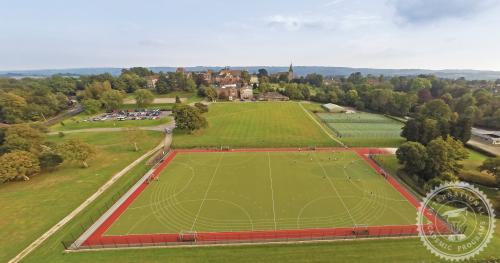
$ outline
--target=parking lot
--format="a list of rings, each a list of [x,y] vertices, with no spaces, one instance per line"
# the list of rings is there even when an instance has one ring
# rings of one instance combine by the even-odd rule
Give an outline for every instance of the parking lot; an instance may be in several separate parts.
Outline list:
[[[114,121],[137,120],[153,120],[163,118],[171,114],[171,111],[161,111],[158,109],[152,109],[148,110],[124,111],[120,111],[108,113],[104,113],[94,117],[84,120],[87,121]]]

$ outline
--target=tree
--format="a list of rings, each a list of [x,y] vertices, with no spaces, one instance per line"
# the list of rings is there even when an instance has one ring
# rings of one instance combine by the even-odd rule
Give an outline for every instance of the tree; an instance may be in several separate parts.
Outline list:
[[[2,146],[2,151],[7,152],[16,150],[32,152],[33,153],[37,153],[41,151],[41,147],[44,137],[42,133],[38,130],[27,124],[16,124],[18,125],[13,125],[7,128],[4,135],[4,142]]]
[[[323,83],[323,76],[319,74],[314,73],[306,75],[305,80],[305,81],[311,85],[318,87],[320,87]]]
[[[208,105],[198,102],[194,104],[195,107],[200,110],[200,112],[204,113],[208,112]]]
[[[452,125],[451,135],[455,138],[459,140],[463,143],[467,143],[471,138],[472,134],[472,128],[473,122],[471,118],[470,118],[464,117],[466,118],[460,118],[456,123],[455,121]]]
[[[247,70],[243,70],[241,73],[241,77],[243,81],[243,82],[248,84],[250,81],[251,76],[250,75],[248,71]]]
[[[82,101],[83,108],[85,113],[88,114],[93,114],[97,113],[101,109],[102,103],[100,100],[90,99],[86,99]]]
[[[0,91],[0,122],[14,124],[12,123],[17,123],[21,122],[24,118],[24,114],[27,109],[27,103],[24,98],[13,93]]]
[[[207,123],[206,119],[202,116],[200,111],[196,108],[188,105],[178,104],[173,109],[173,115],[176,123],[176,127],[182,130],[187,130],[191,132],[198,129],[206,127]]]
[[[101,100],[104,105],[105,109],[109,111],[118,109],[123,103],[123,95],[121,91],[115,90],[109,90],[102,94],[101,99]]]
[[[112,90],[110,82],[106,81],[102,82],[95,81],[88,85],[84,90],[82,95],[84,99],[93,99],[97,100],[101,98],[101,97],[104,93],[109,91]]]
[[[18,150],[0,156],[0,181],[3,182],[20,179],[25,180],[29,180],[29,176],[30,177],[39,173],[40,171],[40,165],[38,160],[34,154],[26,151],[16,151]]]
[[[135,151],[139,151],[139,149],[140,149],[138,145],[141,139],[145,137],[145,133],[144,130],[140,129],[137,127],[128,127],[124,129],[127,134],[127,137],[128,141],[132,143]]]
[[[356,90],[350,90],[346,92],[345,96],[345,100],[346,104],[351,105],[351,106],[356,104],[356,102],[359,98],[358,94]]]
[[[447,139],[440,138],[430,141],[426,148],[428,156],[424,176],[426,180],[429,180],[436,177],[441,177],[441,175],[447,175],[447,180],[450,180],[449,175],[451,174],[456,176],[462,167],[459,161],[466,159],[468,157],[468,153],[461,142],[450,137],[445,138]]]
[[[42,152],[38,158],[40,165],[41,169],[44,170],[51,170],[58,166],[59,165],[64,161],[63,157],[61,155],[54,152],[46,151],[48,152]]]
[[[449,107],[443,100],[439,99],[435,99],[426,103],[422,109],[421,114],[426,117],[428,117],[437,120],[442,119],[447,121],[451,119],[452,115],[452,113]]]
[[[217,98],[217,91],[216,89],[212,87],[207,87],[203,86],[200,88],[202,95],[203,96],[204,96],[211,101],[215,101]]]
[[[479,171],[484,171],[496,177],[497,182],[497,186],[498,184],[500,187],[500,157],[496,157],[494,158],[489,158],[484,161],[482,165],[478,167]]]
[[[70,161],[80,162],[83,168],[89,167],[87,161],[97,154],[95,148],[91,145],[82,141],[81,139],[71,139],[59,145],[58,151],[65,160]]]
[[[426,161],[428,157],[425,146],[417,142],[406,142],[400,146],[396,152],[396,155],[399,162],[404,165],[404,170],[411,175],[418,174],[424,170],[426,166]]]
[[[122,74],[127,74],[132,73],[137,75],[141,77],[149,76],[154,74],[153,71],[149,70],[148,68],[140,67],[133,67],[129,69],[122,69]]]
[[[171,91],[169,84],[169,81],[166,75],[164,74],[160,74],[160,75],[157,82],[156,83],[155,88],[158,94],[165,94]]]
[[[143,108],[152,103],[154,99],[154,96],[152,92],[148,90],[144,89],[139,89],[135,91],[135,98],[137,106],[137,107],[142,108]]]
[[[257,74],[259,78],[266,77],[270,76],[268,75],[268,71],[266,69],[262,68],[263,69],[258,69],[258,74]]]
[[[426,89],[430,90],[432,87],[432,83],[428,79],[420,77],[417,77],[411,81],[410,90],[414,92],[418,92],[419,90]]]

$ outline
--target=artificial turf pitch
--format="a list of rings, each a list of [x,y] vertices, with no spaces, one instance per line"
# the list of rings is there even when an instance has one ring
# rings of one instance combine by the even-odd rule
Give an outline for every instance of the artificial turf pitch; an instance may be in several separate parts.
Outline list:
[[[103,237],[177,233],[192,231],[201,232],[231,232],[318,229],[352,227],[361,225],[372,226],[382,226],[415,225],[416,208],[380,175],[355,151],[341,150],[337,151],[296,151],[214,152],[178,152],[159,175],[158,180],[153,180],[102,233]]]

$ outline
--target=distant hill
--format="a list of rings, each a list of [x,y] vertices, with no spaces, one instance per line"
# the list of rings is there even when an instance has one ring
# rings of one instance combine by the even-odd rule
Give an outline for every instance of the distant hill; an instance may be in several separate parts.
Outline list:
[[[360,72],[364,75],[370,74],[374,75],[395,76],[410,76],[422,74],[433,74],[439,77],[454,79],[463,77],[469,80],[493,80],[500,79],[500,71],[466,70],[453,70],[449,69],[445,70],[409,69],[387,69],[365,68],[333,67],[307,66],[294,66],[294,71],[297,76],[304,76],[311,73],[316,73],[328,76],[347,76],[355,72]],[[122,68],[74,68],[70,69],[58,69],[26,70],[0,71],[0,76],[17,78],[28,77],[44,77],[53,75],[76,76],[109,73],[116,76],[120,74]],[[245,67],[239,66],[235,66],[231,69],[246,69],[252,73],[256,73],[261,68],[265,68],[269,73],[273,73],[287,71],[289,67],[259,66],[249,66]],[[189,71],[201,71],[209,69],[216,71],[224,67],[204,66],[197,66],[184,68]],[[176,70],[176,67],[148,67],[155,72],[172,72]]]

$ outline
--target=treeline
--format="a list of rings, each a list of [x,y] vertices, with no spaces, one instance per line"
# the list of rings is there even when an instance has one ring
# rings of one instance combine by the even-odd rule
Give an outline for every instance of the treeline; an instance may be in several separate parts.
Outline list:
[[[310,74],[304,77],[296,78],[289,82],[279,78],[268,76],[266,70],[260,70],[258,75],[260,84],[257,88],[259,92],[272,91],[278,91],[294,100],[310,100],[323,103],[333,103],[341,105],[354,107],[359,110],[366,110],[403,117],[417,118],[425,104],[433,100],[440,100],[448,106],[451,113],[450,118],[458,125],[467,126],[474,125],[496,129],[500,129],[500,97],[495,95],[500,88],[500,80],[494,81],[468,81],[464,79],[453,80],[449,79],[440,79],[430,75],[423,75],[411,77],[403,76],[389,78],[382,76],[364,76],[358,72],[346,77],[337,77],[325,79],[319,74]]]
[[[29,180],[29,178],[44,171],[50,171],[56,168],[65,161],[68,162],[77,162],[83,167],[88,167],[87,161],[95,155],[96,151],[94,147],[78,139],[71,139],[59,144],[47,140],[45,133],[45,126],[33,124],[16,124],[0,130],[0,183],[18,180]],[[61,132],[60,136],[65,136]]]

